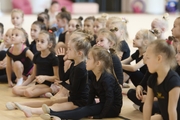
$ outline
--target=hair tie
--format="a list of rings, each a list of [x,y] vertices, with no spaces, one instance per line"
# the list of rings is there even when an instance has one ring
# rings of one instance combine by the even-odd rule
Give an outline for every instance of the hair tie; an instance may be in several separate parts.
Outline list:
[[[47,30],[50,32],[48,33],[53,33],[53,31],[51,30]]]
[[[110,29],[111,32],[118,31],[118,28],[116,27],[112,29]]]
[[[77,24],[76,27],[76,29],[80,29],[80,25]]]
[[[166,41],[170,46],[172,43],[172,41],[168,39]]]

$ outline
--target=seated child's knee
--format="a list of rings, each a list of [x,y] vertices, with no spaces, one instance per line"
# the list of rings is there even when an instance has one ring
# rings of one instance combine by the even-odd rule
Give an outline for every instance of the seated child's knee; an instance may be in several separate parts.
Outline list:
[[[13,64],[13,68],[16,69],[22,69],[23,68],[23,64],[19,61],[15,61]]]
[[[31,91],[27,90],[24,91],[24,96],[27,97],[32,97],[33,96]]]
[[[14,86],[12,89],[12,93],[16,95],[18,95],[18,86]]]

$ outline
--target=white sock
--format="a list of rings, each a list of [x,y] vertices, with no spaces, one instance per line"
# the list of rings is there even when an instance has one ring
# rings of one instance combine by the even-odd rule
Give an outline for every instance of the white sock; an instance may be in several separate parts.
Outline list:
[[[17,79],[16,87],[17,86],[18,86],[22,85],[23,81],[23,78],[19,78],[21,79]]]

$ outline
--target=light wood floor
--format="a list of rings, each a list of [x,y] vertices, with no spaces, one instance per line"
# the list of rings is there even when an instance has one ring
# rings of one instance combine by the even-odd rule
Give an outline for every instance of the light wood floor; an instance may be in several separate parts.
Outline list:
[[[24,113],[19,110],[7,110],[5,106],[6,103],[10,101],[18,102],[31,101],[44,100],[47,98],[32,98],[18,97],[13,95],[11,91],[11,88],[8,87],[7,84],[0,84],[0,93],[1,97],[0,98],[0,120],[41,120],[41,118],[39,116],[35,115],[34,116],[30,118],[26,118],[24,114]],[[141,113],[133,108],[132,104],[133,104],[127,97],[126,95],[123,95],[123,105],[122,110],[120,116],[131,119],[132,120],[142,120],[142,113]],[[115,118],[111,119],[108,120],[124,120],[126,119],[118,118]],[[125,92],[129,89],[126,88],[123,88],[123,93],[127,93]]]

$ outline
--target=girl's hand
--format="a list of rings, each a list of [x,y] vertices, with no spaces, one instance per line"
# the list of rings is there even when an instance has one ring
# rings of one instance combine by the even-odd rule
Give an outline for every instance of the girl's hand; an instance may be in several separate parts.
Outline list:
[[[56,50],[56,55],[65,55],[66,51],[65,48],[61,47]]]
[[[46,77],[42,75],[36,77],[36,82],[40,83],[40,84],[44,82],[46,79]]]
[[[136,97],[140,100],[142,100],[143,96],[143,92],[142,87],[138,85],[136,88]]]
[[[55,85],[59,85],[61,81],[57,79],[56,79],[54,83]]]
[[[146,99],[146,95],[143,95],[142,99],[141,100],[142,103],[144,103]]]

